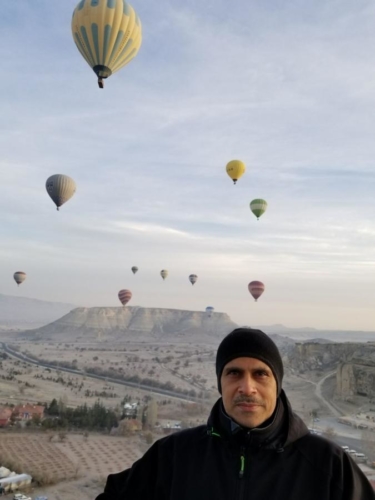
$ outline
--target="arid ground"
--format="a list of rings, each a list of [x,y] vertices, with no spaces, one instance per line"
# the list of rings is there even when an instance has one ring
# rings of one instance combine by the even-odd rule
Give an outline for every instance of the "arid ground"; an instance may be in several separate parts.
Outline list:
[[[128,438],[99,435],[68,434],[61,439],[58,434],[43,434],[39,432],[21,432],[21,433],[2,431],[0,442],[0,457],[5,457],[8,463],[13,463],[20,471],[29,473],[34,477],[57,483],[55,485],[30,489],[33,494],[46,494],[50,499],[59,498],[66,500],[76,498],[93,498],[93,492],[101,492],[105,479],[108,474],[120,471],[128,467],[141,456],[146,447],[141,437],[137,436]]]
[[[87,374],[77,375],[58,370],[40,367],[9,357],[0,362],[0,394],[3,403],[49,402],[54,398],[62,398],[68,406],[91,405],[99,399],[108,408],[121,409],[121,403],[125,395],[134,401],[143,399],[145,395],[153,397],[158,403],[158,422],[181,421],[186,425],[196,425],[205,421],[211,406],[218,396],[214,366],[214,351],[213,346],[128,344],[112,346],[99,342],[95,344],[7,342],[21,352],[52,363],[57,360],[72,363],[80,370],[97,367],[105,371],[111,368],[115,374],[130,376],[134,374],[163,383],[171,382],[177,391],[194,389],[200,396],[198,403],[191,403],[178,399],[156,394],[154,390],[146,391],[102,380],[90,378]],[[66,436],[52,431],[30,430],[26,428],[21,431],[0,431],[0,456],[12,461],[20,469],[15,472],[26,472],[35,477],[50,475],[57,484],[33,489],[32,494],[46,494],[50,500],[92,500],[103,488],[107,475],[127,468],[146,451],[151,442],[146,443],[144,432],[127,437],[105,434],[67,432]],[[324,412],[321,402],[315,397],[315,385],[287,371],[284,386],[295,409],[309,424],[311,410],[318,408]],[[159,439],[163,434],[156,428],[152,433],[152,440]]]

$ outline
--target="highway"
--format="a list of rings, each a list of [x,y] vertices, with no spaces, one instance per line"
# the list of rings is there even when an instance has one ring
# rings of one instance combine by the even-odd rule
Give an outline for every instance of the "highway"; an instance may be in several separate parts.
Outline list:
[[[102,380],[106,382],[110,382],[124,386],[143,390],[157,394],[167,396],[171,398],[191,402],[201,401],[201,398],[195,398],[176,392],[162,389],[147,385],[99,375],[88,373],[84,371],[72,369],[54,365],[36,360],[16,351],[11,348],[4,342],[0,342],[2,350],[10,356],[20,360],[24,362],[59,371],[71,373],[75,375]]]
[[[192,402],[196,402],[198,398],[192,398],[174,391],[170,391],[138,383],[124,381],[119,379],[92,374],[79,370],[72,369],[54,365],[36,360],[14,350],[4,342],[0,342],[2,350],[12,357],[24,362],[35,365],[84,377],[88,377],[114,383],[120,385],[143,390],[175,399]],[[320,418],[319,422],[314,423],[315,429],[323,433],[329,427],[333,428],[336,434],[332,439],[340,445],[346,445],[360,453],[367,453],[363,450],[362,443],[362,431],[338,422],[336,417],[341,416],[335,408],[322,396],[321,388],[325,380],[329,377],[333,375],[333,372],[322,378],[318,383],[310,382],[316,386],[316,394],[327,406],[335,416],[325,417]]]

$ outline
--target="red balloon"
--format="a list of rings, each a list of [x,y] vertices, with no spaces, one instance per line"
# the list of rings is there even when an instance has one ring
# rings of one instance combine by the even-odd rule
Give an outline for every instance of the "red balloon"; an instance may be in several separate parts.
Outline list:
[[[258,281],[253,281],[248,284],[248,289],[250,293],[256,301],[263,293],[265,289],[265,285],[262,282]]]
[[[118,294],[118,297],[120,301],[124,306],[129,302],[132,297],[132,293],[130,290],[124,289],[122,290],[120,290]]]

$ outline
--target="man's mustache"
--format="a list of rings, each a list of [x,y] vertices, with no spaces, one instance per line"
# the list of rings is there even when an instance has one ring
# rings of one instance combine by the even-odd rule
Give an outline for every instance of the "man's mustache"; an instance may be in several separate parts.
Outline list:
[[[237,405],[238,404],[244,403],[251,404],[258,404],[256,405],[264,406],[264,401],[253,397],[245,396],[237,396],[233,401],[233,403]]]

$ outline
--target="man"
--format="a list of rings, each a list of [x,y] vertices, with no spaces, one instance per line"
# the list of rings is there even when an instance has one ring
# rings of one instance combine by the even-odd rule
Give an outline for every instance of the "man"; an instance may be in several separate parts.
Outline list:
[[[104,492],[96,500],[305,500],[375,500],[375,494],[369,482],[353,460],[337,445],[319,436],[311,435],[302,420],[294,413],[282,388],[283,365],[279,351],[271,339],[261,331],[240,327],[225,337],[218,348],[216,360],[216,371],[219,391],[222,396],[213,407],[207,424],[170,435],[155,442],[142,458],[133,464],[131,469],[109,476]]]

